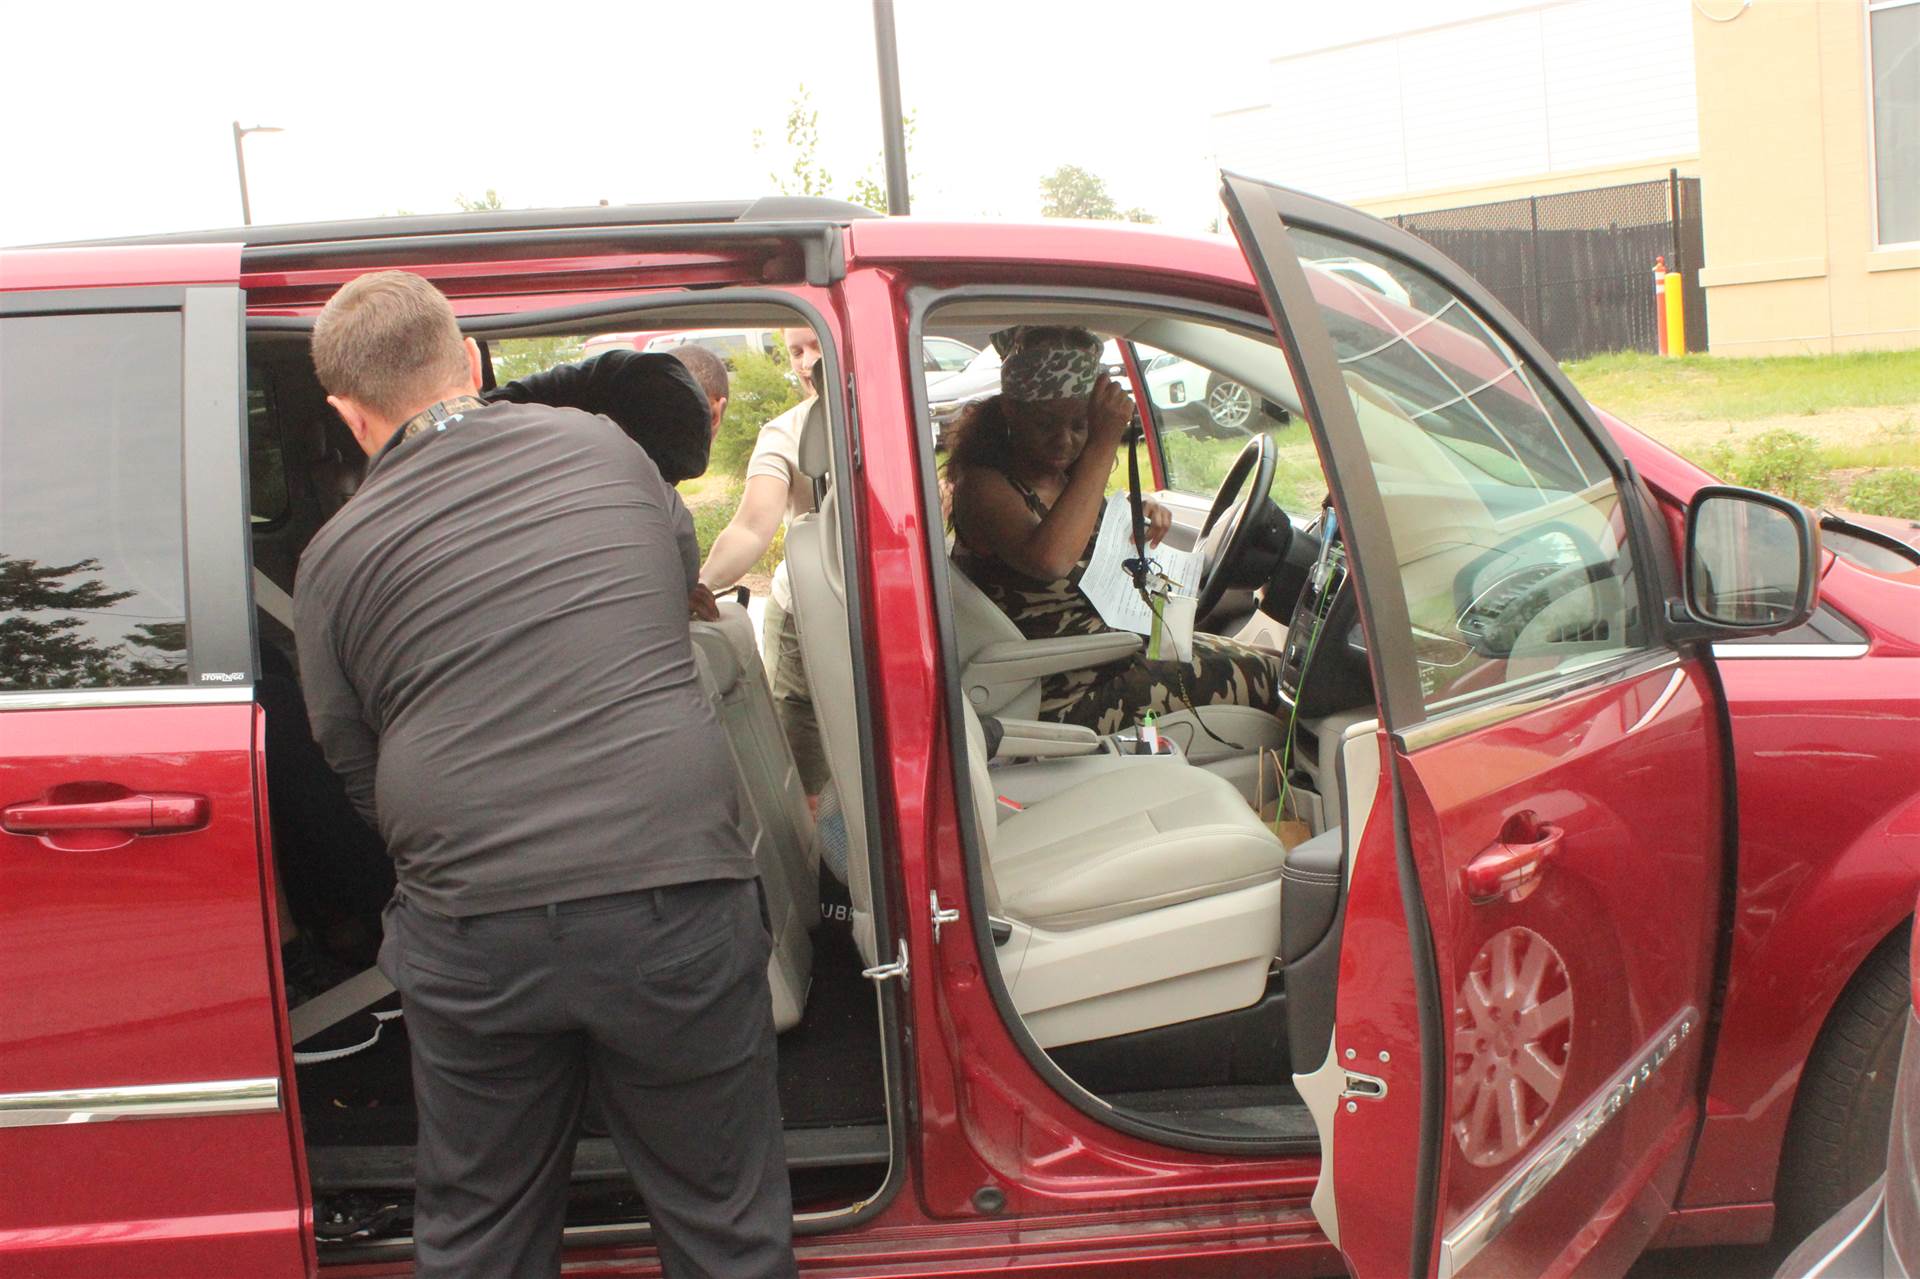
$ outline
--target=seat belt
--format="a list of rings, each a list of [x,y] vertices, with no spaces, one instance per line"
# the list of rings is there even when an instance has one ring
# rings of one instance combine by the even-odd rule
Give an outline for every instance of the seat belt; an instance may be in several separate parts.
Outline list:
[[[1156,619],[1156,628],[1160,627],[1160,610],[1155,608],[1147,586],[1151,563],[1147,553],[1144,503],[1138,461],[1138,448],[1144,437],[1144,427],[1136,411],[1135,417],[1127,432],[1128,450],[1129,499],[1135,556],[1122,562],[1122,566],[1131,576]],[[1222,737],[1209,726],[1186,686],[1183,664],[1175,654],[1174,665],[1177,689],[1194,721],[1207,736],[1222,745],[1237,751],[1246,748]]]
[[[291,1009],[289,1016],[291,1042],[297,1045],[335,1024],[362,1011],[393,993],[394,986],[376,966],[366,970]]]
[[[1138,449],[1145,433],[1137,415],[1127,431],[1130,514],[1135,556],[1123,562],[1123,566],[1130,574],[1136,588],[1144,597],[1147,593],[1147,579],[1150,567],[1146,543],[1146,524],[1138,461]]]
[[[252,572],[254,599],[255,605],[290,631],[294,629],[294,617],[291,597],[256,566]]]

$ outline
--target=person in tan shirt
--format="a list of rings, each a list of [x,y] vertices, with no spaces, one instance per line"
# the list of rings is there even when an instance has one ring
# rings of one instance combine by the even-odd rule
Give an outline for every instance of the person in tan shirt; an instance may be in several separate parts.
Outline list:
[[[698,575],[701,586],[716,592],[731,586],[767,551],[777,530],[813,508],[812,491],[798,467],[799,434],[814,400],[811,377],[822,352],[818,336],[810,328],[790,328],[782,332],[791,368],[809,394],[807,400],[763,426],[748,464],[743,498],[731,521],[714,542]],[[830,778],[793,617],[787,570],[784,560],[775,572],[763,624],[762,651],[777,712],[808,796],[818,795]]]

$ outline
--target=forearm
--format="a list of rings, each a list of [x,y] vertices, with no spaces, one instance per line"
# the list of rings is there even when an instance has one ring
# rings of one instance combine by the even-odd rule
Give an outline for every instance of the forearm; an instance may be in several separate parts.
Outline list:
[[[749,477],[739,506],[729,523],[715,540],[699,573],[699,581],[716,590],[731,586],[758,561],[771,544],[786,509],[788,490],[786,482],[770,476],[756,475]]]
[[[736,524],[729,524],[717,537],[699,571],[699,581],[717,591],[735,584],[765,552],[771,542],[771,536],[761,536],[756,529]]]

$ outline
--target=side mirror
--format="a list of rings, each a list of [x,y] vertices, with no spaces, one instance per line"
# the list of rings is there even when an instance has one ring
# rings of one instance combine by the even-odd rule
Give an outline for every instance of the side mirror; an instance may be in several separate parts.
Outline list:
[[[1817,527],[1804,509],[1786,498],[1730,486],[1707,486],[1697,491],[1686,513],[1684,592],[1686,619],[1710,634],[1760,635],[1790,629],[1807,621],[1816,606],[1819,548]]]

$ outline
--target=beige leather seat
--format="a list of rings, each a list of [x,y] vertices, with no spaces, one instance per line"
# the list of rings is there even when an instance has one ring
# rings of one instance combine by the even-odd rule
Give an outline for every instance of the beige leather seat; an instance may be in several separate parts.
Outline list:
[[[963,686],[969,704],[981,715],[1038,719],[1043,676],[1131,659],[1144,646],[1140,635],[1121,631],[1031,640],[957,566],[948,563]],[[1170,713],[1157,719],[1160,731],[1175,740],[1190,761],[1231,781],[1247,801],[1278,793],[1271,760],[1264,783],[1260,777],[1262,751],[1278,751],[1284,742],[1284,727],[1277,717],[1258,709],[1231,705],[1216,705]]]
[[[797,517],[788,528],[785,553],[800,644],[825,753],[840,798],[847,839],[847,874],[852,936],[859,953],[868,964],[882,963],[875,938],[861,752],[852,663],[851,637],[840,543],[840,512],[831,486],[825,486],[814,511]],[[798,452],[799,470],[812,481],[824,480],[831,465],[831,442],[823,399],[816,399],[802,430]]]
[[[1053,1046],[1175,1023],[1250,1005],[1260,998],[1279,946],[1282,848],[1229,781],[1172,759],[1161,768],[1131,767],[1067,788],[1002,821],[978,717],[969,704],[966,710],[972,794],[985,842],[983,869],[990,912],[1011,925],[1012,937],[996,951],[1016,1006],[1042,1046]],[[787,533],[787,556],[799,633],[828,760],[846,804],[855,942],[869,963],[880,962],[875,944],[851,645],[837,500],[828,485],[816,513],[798,518]],[[824,411],[818,407],[801,431],[799,469],[812,478],[826,477],[832,456]]]
[[[766,895],[774,944],[768,972],[777,1032],[787,1030],[801,1021],[811,977],[811,929],[818,921],[818,855],[813,822],[796,766],[775,714],[747,612],[735,602],[721,602],[719,622],[693,622],[691,630],[702,686],[727,736],[735,767],[743,828],[752,847]]]
[[[1030,1032],[1043,1048],[1123,1034],[1251,1006],[1261,997],[1280,943],[1283,847],[1227,780],[1177,760],[1117,769],[1053,794],[1020,811],[1001,816],[979,719],[968,705],[966,715],[972,797],[983,840],[982,867],[990,913],[1011,925],[1011,937],[996,948],[1004,979]]]

